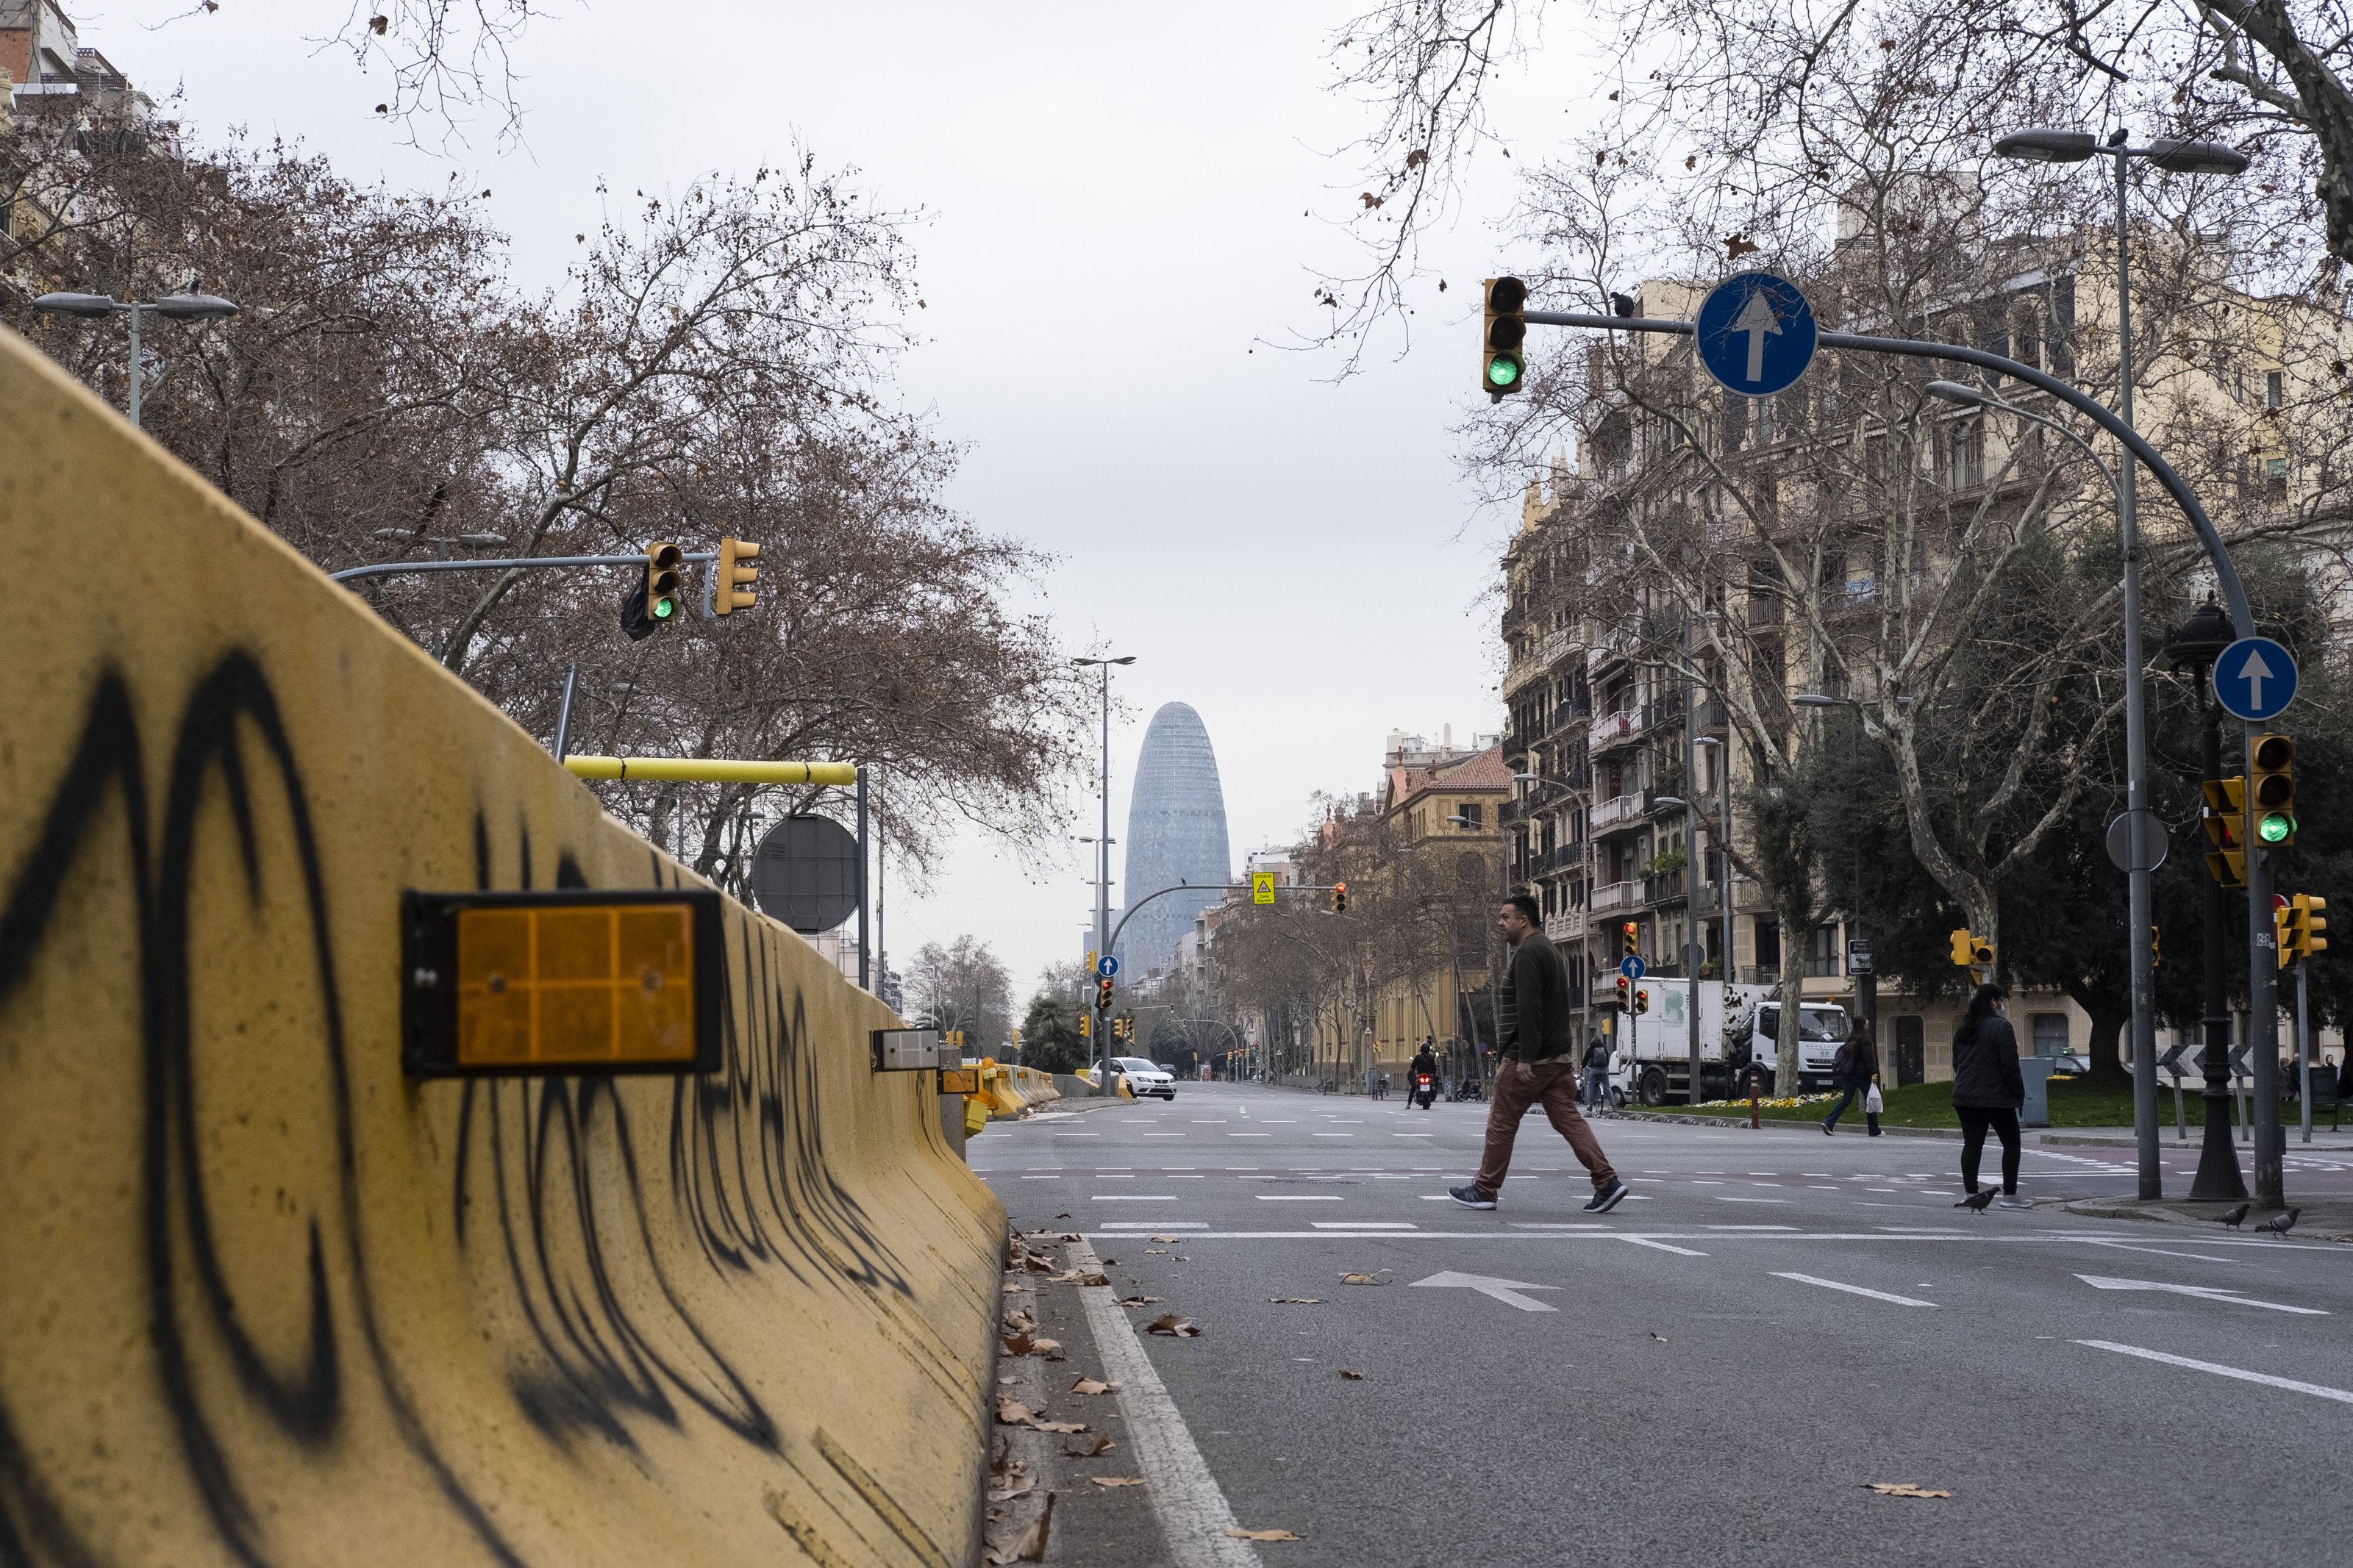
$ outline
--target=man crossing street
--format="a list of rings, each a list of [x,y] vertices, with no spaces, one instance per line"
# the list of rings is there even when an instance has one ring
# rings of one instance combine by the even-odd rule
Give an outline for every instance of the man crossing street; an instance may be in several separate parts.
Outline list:
[[[1499,910],[1499,928],[1512,949],[1498,1001],[1497,1022],[1502,1063],[1494,1078],[1482,1165],[1472,1184],[1449,1189],[1455,1202],[1477,1209],[1495,1209],[1522,1117],[1538,1102],[1591,1178],[1595,1192],[1586,1212],[1606,1213],[1625,1197],[1628,1189],[1614,1173],[1577,1104],[1578,1073],[1571,1036],[1570,986],[1566,963],[1542,932],[1535,899],[1516,893]]]

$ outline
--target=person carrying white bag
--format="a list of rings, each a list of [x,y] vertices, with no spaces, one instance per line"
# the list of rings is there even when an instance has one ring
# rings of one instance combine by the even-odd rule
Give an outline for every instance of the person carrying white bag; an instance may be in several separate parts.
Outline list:
[[[1832,1076],[1842,1095],[1823,1122],[1823,1131],[1832,1133],[1841,1116],[1862,1096],[1870,1137],[1881,1136],[1878,1118],[1884,1106],[1878,1085],[1879,1063],[1868,1020],[1856,1020],[1852,1033],[1838,1052]]]

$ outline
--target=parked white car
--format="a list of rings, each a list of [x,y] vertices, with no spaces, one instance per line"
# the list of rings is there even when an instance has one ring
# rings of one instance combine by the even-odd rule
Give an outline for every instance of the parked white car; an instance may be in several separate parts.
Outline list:
[[[1132,1092],[1138,1096],[1155,1095],[1173,1103],[1175,1079],[1173,1074],[1146,1059],[1132,1058],[1113,1058],[1111,1064],[1128,1080]],[[1089,1082],[1094,1081],[1093,1068],[1084,1075]]]

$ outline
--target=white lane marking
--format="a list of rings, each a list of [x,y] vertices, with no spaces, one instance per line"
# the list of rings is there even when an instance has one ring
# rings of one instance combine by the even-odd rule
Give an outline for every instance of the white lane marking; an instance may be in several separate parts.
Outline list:
[[[1109,1377],[1121,1384],[1117,1394],[1134,1460],[1147,1482],[1146,1492],[1176,1568],[1257,1568],[1263,1561],[1251,1544],[1225,1533],[1238,1528],[1237,1521],[1126,1315],[1118,1308],[1113,1291],[1106,1287],[1080,1287],[1080,1295]],[[1071,1245],[1068,1260],[1082,1271],[1100,1268],[1092,1247],[1083,1241]]]
[[[1767,1232],[1795,1232],[1795,1226],[1769,1225],[1709,1225],[1704,1227],[1713,1232],[1742,1232],[1746,1233]]]
[[[1352,1221],[1348,1222],[1310,1222],[1318,1230],[1363,1230],[1411,1231],[1419,1228],[1412,1222],[1391,1222]]]
[[[1346,1133],[1337,1133],[1320,1132],[1310,1135],[1315,1138],[1327,1138],[1335,1139],[1353,1138],[1356,1134]]]
[[[2183,1258],[2220,1263],[2232,1261],[2210,1255],[2137,1246],[2121,1242],[2094,1238],[2080,1238],[2087,1244],[2156,1255]]]
[[[1058,1132],[1051,1135],[1058,1138],[1094,1138],[1102,1135],[1097,1133]]]
[[[1555,1312],[1558,1309],[1520,1293],[1525,1290],[1559,1289],[1504,1279],[1445,1271],[1409,1283],[1415,1287],[1468,1289],[1527,1312]]]
[[[1137,1221],[1134,1222],[1106,1222],[1098,1228],[1110,1231],[1177,1229],[1205,1230],[1208,1228],[1208,1222],[1172,1222],[1163,1221],[1152,1222]]]
[[[1271,1134],[1258,1132],[1238,1132],[1226,1134],[1232,1138],[1271,1138]]]
[[[1432,1138],[1436,1134],[1425,1132],[1396,1132],[1391,1135],[1401,1138]]]
[[[1423,1201],[1452,1201],[1450,1194],[1420,1194]]]
[[[1787,1205],[1790,1200],[1716,1195],[1714,1201],[1746,1204],[1764,1204]]]
[[[1702,1257],[1707,1254],[1692,1249],[1673,1246],[1642,1237],[1620,1235],[1615,1237],[1632,1244],[1681,1256],[1691,1257]]]
[[[1180,1139],[1189,1136],[1181,1132],[1172,1133],[1165,1133],[1148,1132],[1141,1135],[1145,1138],[1172,1139]]]
[[[2234,1289],[2187,1285],[2077,1274],[2076,1278],[2097,1289],[2117,1291],[2147,1291],[2170,1293],[2300,1315],[2330,1315],[2327,1310],[2271,1302],[2247,1297]]]
[[[2105,1341],[2080,1340],[2072,1342],[2158,1363],[2308,1394],[2345,1404],[2353,1404],[2353,1391],[2342,1390]]]
[[[1102,1202],[1110,1201],[1169,1202],[1176,1201],[1173,1194],[1092,1194],[1090,1201]]]
[[[1937,1304],[1926,1300],[1889,1293],[1800,1273],[1777,1271],[1774,1277],[1905,1306],[1933,1308]]]
[[[1341,1194],[1261,1194],[1255,1195],[1258,1201],[1344,1201]]]
[[[1605,1231],[1614,1228],[1605,1222],[1507,1222],[1515,1229],[1545,1231]]]
[[[1053,1181],[1063,1179],[1058,1175],[1023,1175],[1020,1179],[1029,1180]]]

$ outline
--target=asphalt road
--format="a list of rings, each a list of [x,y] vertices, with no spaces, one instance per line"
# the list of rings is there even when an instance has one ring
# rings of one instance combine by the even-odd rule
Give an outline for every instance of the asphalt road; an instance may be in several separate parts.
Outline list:
[[[1602,1121],[1599,1135],[1633,1196],[1600,1220],[1581,1212],[1590,1184],[1539,1113],[1527,1120],[1499,1210],[1466,1211],[1442,1196],[1475,1167],[1486,1108],[1326,1098],[1277,1088],[1184,1084],[1175,1099],[997,1123],[967,1149],[1019,1230],[1082,1235],[1064,1260],[1102,1259],[1111,1289],[1036,1284],[1071,1360],[1008,1371],[1042,1405],[1057,1375],[1141,1366],[1166,1389],[1168,1411],[1130,1381],[1094,1428],[1124,1434],[1116,1457],[1070,1463],[1050,1562],[1406,1564],[2179,1563],[2270,1564],[2331,1558],[2345,1537],[2345,1457],[2353,1444],[2353,1245],[2075,1217],[2057,1201],[2131,1191],[2130,1152],[2027,1150],[2021,1184],[2034,1212],[1956,1211],[1957,1144],[1929,1140]],[[1084,1325],[1174,1312],[1200,1324],[1198,1338],[1088,1336]],[[2290,1154],[2289,1184],[2345,1186],[2348,1159]],[[1289,1529],[1301,1542],[1246,1547],[1209,1526],[1228,1515],[1241,1527]],[[1098,1493],[1083,1474],[1109,1464],[1148,1485]],[[1914,1483],[1950,1498],[1881,1496],[1871,1483]],[[1114,1298],[1161,1299],[1113,1313]],[[1202,1469],[1168,1458],[1189,1444]]]

